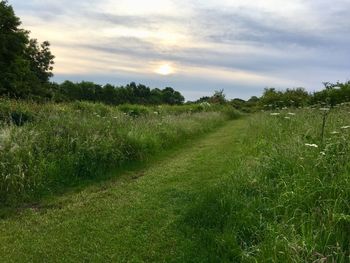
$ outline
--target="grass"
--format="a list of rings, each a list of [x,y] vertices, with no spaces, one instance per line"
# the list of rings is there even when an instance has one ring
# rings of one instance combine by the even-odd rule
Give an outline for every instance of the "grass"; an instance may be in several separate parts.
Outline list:
[[[341,107],[330,110],[326,123],[323,122],[325,114],[318,109],[307,109],[290,112],[266,113],[256,114],[251,118],[249,127],[243,137],[245,148],[243,149],[245,158],[239,161],[239,165],[222,184],[202,195],[201,200],[194,204],[183,221],[188,235],[199,241],[197,248],[213,262],[344,262],[350,262],[350,144],[349,107]]]
[[[195,110],[187,106],[163,106],[149,107],[133,105],[125,105],[114,107],[98,104],[78,102],[70,104],[40,104],[1,100],[0,107],[0,204],[11,205],[40,197],[45,192],[54,192],[58,189],[75,182],[100,176],[117,167],[121,167],[130,161],[144,160],[157,153],[191,138],[210,131],[224,123],[229,118],[228,113],[214,107],[203,108]]]
[[[63,261],[124,262],[350,262],[350,125],[349,120],[350,108],[344,105],[330,110],[325,118],[324,111],[318,109],[282,110],[276,113],[262,112],[240,120],[228,122],[218,130],[185,143],[182,147],[155,159],[146,166],[123,172],[117,177],[94,183],[81,189],[48,199],[23,209],[15,215],[0,220],[0,255],[4,262],[59,262]]]
[[[196,242],[188,237],[181,224],[188,211],[206,189],[212,188],[224,177],[229,175],[235,166],[232,158],[240,155],[240,134],[245,131],[246,121],[240,120],[233,122],[229,122],[218,130],[195,140],[187,142],[185,146],[169,153],[166,157],[156,159],[149,166],[125,172],[117,177],[91,185],[79,191],[43,200],[40,204],[24,209],[15,216],[9,217],[0,221],[0,255],[3,262],[74,262],[78,261],[105,262],[187,262],[192,260],[203,261],[203,255],[194,255]]]

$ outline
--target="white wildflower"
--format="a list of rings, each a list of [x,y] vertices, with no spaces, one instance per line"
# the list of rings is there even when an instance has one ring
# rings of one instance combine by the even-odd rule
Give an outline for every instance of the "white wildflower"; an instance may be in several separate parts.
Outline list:
[[[311,147],[318,148],[318,145],[314,144],[305,143],[305,146]]]
[[[321,151],[320,154],[324,156],[327,154],[323,151]]]
[[[297,114],[290,112],[289,111],[288,115],[295,116]]]
[[[342,126],[341,129],[346,129],[350,128],[349,124],[348,126]]]
[[[332,131],[331,134],[338,134],[340,133],[336,131]]]
[[[283,118],[285,119],[291,119],[291,118],[286,116],[286,117]]]
[[[276,116],[280,115],[280,113],[270,113],[271,116]]]

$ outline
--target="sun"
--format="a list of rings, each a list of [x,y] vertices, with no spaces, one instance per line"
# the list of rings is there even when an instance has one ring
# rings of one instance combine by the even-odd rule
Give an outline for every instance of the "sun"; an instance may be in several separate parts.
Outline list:
[[[163,64],[161,65],[157,68],[155,72],[161,75],[165,75],[163,76],[169,75],[173,73],[174,73],[174,68],[169,64]]]

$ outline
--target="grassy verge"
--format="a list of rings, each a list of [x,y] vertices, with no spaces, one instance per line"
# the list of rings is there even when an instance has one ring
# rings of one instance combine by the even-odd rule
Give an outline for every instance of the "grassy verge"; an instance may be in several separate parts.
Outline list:
[[[14,204],[35,198],[45,192],[51,192],[65,185],[84,179],[94,178],[104,174],[112,169],[122,166],[131,161],[147,159],[151,155],[180,143],[187,139],[207,132],[224,123],[228,118],[228,114],[221,109],[202,108],[176,107],[165,106],[153,107],[126,105],[118,107],[112,107],[99,104],[83,103],[61,104],[39,104],[2,100],[0,106],[0,200],[3,205]]]
[[[222,184],[202,195],[201,200],[194,204],[180,224],[187,235],[197,242],[197,252],[205,255],[211,262],[349,262],[350,257],[350,138],[349,107],[334,108],[329,112],[325,109],[307,109],[290,112],[266,113],[257,114],[250,119],[250,126],[243,138],[244,144],[243,153],[244,158],[238,161],[238,166],[232,171],[232,175],[226,178]]]

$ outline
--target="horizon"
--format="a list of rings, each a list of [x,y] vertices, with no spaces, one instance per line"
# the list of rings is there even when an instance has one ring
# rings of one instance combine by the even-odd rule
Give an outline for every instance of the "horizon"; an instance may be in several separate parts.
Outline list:
[[[345,81],[349,79],[350,62],[348,58],[350,54],[350,18],[346,15],[350,9],[350,3],[345,0],[335,0],[331,5],[326,1],[305,1],[298,0],[288,4],[282,1],[270,0],[258,4],[251,0],[243,2],[222,0],[190,1],[150,1],[146,3],[136,0],[120,1],[118,5],[109,0],[76,2],[35,0],[24,3],[18,0],[9,0],[16,14],[22,21],[21,27],[31,31],[31,38],[36,38],[41,42],[47,40],[51,43],[51,51],[56,57],[52,81],[91,81],[101,84],[125,85],[130,82],[141,83],[150,87],[164,88],[169,86],[181,92],[187,100],[194,100],[204,96],[210,96],[216,90],[224,89],[228,99],[238,98],[247,99],[252,96],[260,96],[266,87],[273,87],[279,89],[302,87],[311,92],[323,89],[322,82]]]

